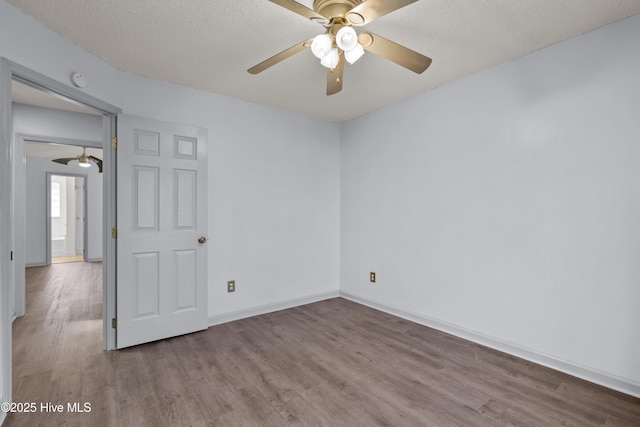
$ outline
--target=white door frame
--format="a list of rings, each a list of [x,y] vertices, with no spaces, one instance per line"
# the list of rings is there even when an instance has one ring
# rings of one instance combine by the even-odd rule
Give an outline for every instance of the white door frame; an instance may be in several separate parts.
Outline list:
[[[0,399],[6,402],[12,402],[12,336],[11,323],[13,319],[14,289],[15,268],[21,268],[15,264],[13,253],[16,247],[14,234],[15,218],[15,192],[13,180],[14,169],[22,166],[15,164],[14,154],[16,150],[12,126],[13,121],[11,87],[13,79],[15,80],[73,102],[93,108],[103,113],[103,137],[104,161],[103,178],[104,192],[103,237],[103,347],[108,350],[115,349],[115,331],[111,327],[110,319],[115,317],[115,293],[116,245],[110,235],[112,227],[116,227],[116,166],[115,151],[111,145],[111,140],[116,134],[116,115],[121,112],[119,108],[2,57],[0,61],[0,243],[0,301]],[[0,413],[0,422],[4,419]]]
[[[88,240],[87,229],[87,225],[88,221],[85,215],[87,214],[87,195],[86,180],[82,180],[82,187],[78,188],[77,178],[74,183],[75,197],[75,217],[74,221],[75,235],[74,250],[76,255],[80,253],[82,254],[83,261],[87,262],[87,244]],[[82,252],[78,252],[79,248]]]

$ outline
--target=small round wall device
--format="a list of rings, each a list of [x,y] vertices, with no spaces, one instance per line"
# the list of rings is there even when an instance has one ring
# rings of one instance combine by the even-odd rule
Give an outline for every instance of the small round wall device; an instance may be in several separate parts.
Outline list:
[[[86,78],[83,73],[75,72],[71,74],[71,80],[74,86],[78,87],[79,88],[83,88],[86,86],[87,82]]]

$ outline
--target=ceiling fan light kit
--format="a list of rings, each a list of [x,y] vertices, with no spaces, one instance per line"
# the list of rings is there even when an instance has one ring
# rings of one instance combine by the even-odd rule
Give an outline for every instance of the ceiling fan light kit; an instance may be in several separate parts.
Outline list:
[[[315,36],[311,44],[311,50],[314,56],[315,56],[319,59],[323,59],[326,56],[330,54],[332,47],[332,41],[329,35],[325,34],[322,34]]]
[[[358,41],[358,37],[356,32],[351,26],[344,26],[340,28],[335,36],[335,40],[331,37],[329,33],[321,34],[316,36],[311,44],[312,54],[321,60],[321,64],[327,68],[333,69],[337,66],[339,59],[339,55],[344,54],[346,60],[351,64],[358,60],[364,53],[364,48]],[[338,47],[331,47],[335,45]]]
[[[351,64],[355,63],[364,53],[364,49],[362,45],[359,43],[357,43],[354,48],[344,52],[345,58],[348,63]]]
[[[357,35],[356,31],[351,27],[347,26],[343,26],[336,34],[336,43],[339,48],[346,52],[352,50],[358,44]]]
[[[83,151],[82,154],[76,157],[64,158],[52,159],[52,161],[60,164],[67,165],[71,162],[77,160],[80,167],[87,168],[91,166],[91,162],[93,162],[97,165],[99,173],[102,173],[102,160],[94,156],[86,154],[86,147],[83,147]]]
[[[275,55],[247,70],[250,74],[257,74],[293,55],[309,47],[313,55],[320,60],[322,66],[327,67],[327,96],[342,91],[343,61],[353,64],[367,51],[380,56],[419,74],[426,70],[433,61],[429,58],[392,41],[368,32],[357,33],[353,27],[363,26],[385,15],[410,4],[418,0],[315,0],[312,10],[294,0],[268,0],[325,27],[325,32],[295,45]]]
[[[328,54],[321,59],[321,65],[322,65],[327,68],[332,69],[336,68],[338,64],[339,60],[339,56],[340,54],[337,48],[332,48]]]

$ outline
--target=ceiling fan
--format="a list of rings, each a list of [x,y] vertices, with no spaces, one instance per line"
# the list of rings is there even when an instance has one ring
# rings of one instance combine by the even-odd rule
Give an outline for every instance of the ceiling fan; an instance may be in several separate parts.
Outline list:
[[[324,33],[296,44],[247,70],[250,74],[257,74],[299,52],[307,48],[311,48],[312,53],[321,60],[321,64],[327,68],[327,95],[332,95],[341,91],[342,86],[344,62],[354,63],[366,51],[380,56],[419,74],[426,70],[431,63],[431,59],[408,48],[370,32],[361,32],[358,36],[353,27],[363,26],[385,15],[410,4],[418,0],[314,0],[313,10],[293,0],[268,0],[325,27]]]
[[[90,161],[94,162],[98,167],[99,173],[102,173],[102,160],[94,156],[88,155],[86,153],[86,147],[83,147],[83,153],[76,157],[53,159],[51,161],[62,164],[67,165],[72,161],[78,160],[79,166],[84,167],[90,167],[91,165]]]

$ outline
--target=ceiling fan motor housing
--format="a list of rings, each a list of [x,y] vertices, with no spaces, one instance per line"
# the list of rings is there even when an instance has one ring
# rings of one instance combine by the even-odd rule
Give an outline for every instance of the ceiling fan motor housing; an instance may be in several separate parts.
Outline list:
[[[313,7],[315,11],[331,20],[333,18],[344,18],[349,11],[363,2],[365,0],[314,0]]]

